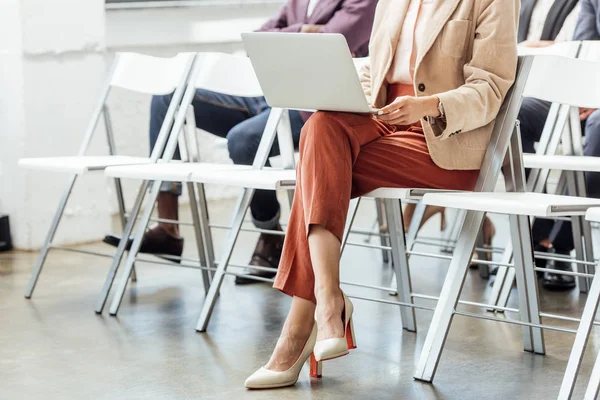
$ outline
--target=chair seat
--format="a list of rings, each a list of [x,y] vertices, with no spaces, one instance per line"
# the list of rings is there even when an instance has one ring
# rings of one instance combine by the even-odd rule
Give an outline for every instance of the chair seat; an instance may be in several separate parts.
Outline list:
[[[455,192],[451,191],[436,189],[408,188],[379,188],[361,197],[368,197],[382,199],[416,200],[421,200],[426,193],[436,193],[440,192],[444,193]]]
[[[584,215],[589,207],[600,207],[600,199],[595,199],[537,193],[506,193],[492,192],[488,193],[476,192],[463,192],[461,193],[434,193],[426,194],[423,198],[424,204],[470,210],[504,214],[527,215],[539,217],[550,217],[561,216]]]
[[[587,210],[586,217],[587,220],[595,222],[600,222],[600,207],[595,207]]]
[[[551,169],[567,171],[577,171],[600,172],[600,158],[595,157],[581,156],[553,155],[524,154],[524,164],[525,168],[544,169]]]
[[[105,176],[145,180],[155,180],[168,181],[191,182],[269,190],[287,189],[292,191],[295,187],[296,177],[295,170],[283,170],[272,168],[265,168],[261,170],[254,169],[250,166],[244,165],[219,164],[213,163],[190,163],[176,162],[160,163],[153,164],[128,166],[119,166],[107,168],[105,172]]]
[[[250,166],[234,166],[229,164],[197,163],[187,163],[179,161],[161,162],[143,165],[118,166],[107,168],[105,172],[105,176],[132,179],[190,182],[190,176],[195,171],[201,170],[216,171],[220,169],[229,169],[235,167],[249,170]]]
[[[20,167],[28,169],[43,170],[59,172],[69,172],[79,174],[83,174],[87,172],[100,171],[110,166],[125,165],[130,165],[149,164],[150,158],[125,156],[116,155],[114,156],[74,156],[58,157],[28,158],[20,159],[18,163]]]
[[[266,168],[259,170],[244,166],[235,165],[225,169],[217,169],[213,170],[207,169],[194,171],[191,175],[190,180],[198,183],[213,184],[254,189],[271,190],[294,190],[296,182],[296,170],[285,170],[273,168]]]

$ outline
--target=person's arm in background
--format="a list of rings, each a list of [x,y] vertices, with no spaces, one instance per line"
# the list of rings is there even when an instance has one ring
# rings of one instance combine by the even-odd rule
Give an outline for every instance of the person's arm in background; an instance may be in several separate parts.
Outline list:
[[[288,6],[286,3],[280,10],[278,14],[274,17],[270,19],[257,30],[257,32],[265,32],[269,31],[274,32],[295,32],[297,33],[301,31],[303,24],[299,23],[291,25],[288,25]]]
[[[591,0],[581,0],[581,9],[573,40],[600,40],[600,33],[597,29],[596,22],[598,10]]]
[[[339,33],[344,35],[352,53],[356,53],[361,47],[365,45],[367,38],[370,37],[377,0],[345,0],[340,8],[326,24],[322,26],[319,32],[324,33]]]

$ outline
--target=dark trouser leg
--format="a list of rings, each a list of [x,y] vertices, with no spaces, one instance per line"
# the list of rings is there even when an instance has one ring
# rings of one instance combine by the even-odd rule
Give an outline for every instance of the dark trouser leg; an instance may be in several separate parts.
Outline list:
[[[235,164],[244,165],[252,165],[270,113],[270,109],[263,101],[263,105],[257,103],[257,110],[263,110],[259,114],[233,127],[227,135],[229,154]],[[256,190],[250,206],[253,220],[256,227],[269,230],[281,230],[279,223],[279,214],[280,208],[275,191]],[[261,234],[250,264],[254,266],[277,268],[283,245],[283,237],[278,235]],[[290,119],[295,147],[298,143],[303,122],[298,112],[290,112]],[[268,278],[274,277],[275,272],[247,269],[244,274]],[[239,276],[235,279],[237,284],[244,284],[258,282],[249,278]],[[279,154],[279,147],[276,140],[270,155],[274,156]]]
[[[252,165],[269,116],[270,110],[265,103],[261,113],[252,118],[237,125],[231,129],[227,135],[229,154],[235,164],[244,165]],[[276,195],[275,191],[257,190],[254,195],[251,205],[251,210],[253,221],[256,227],[263,229],[273,229],[278,225],[280,207]],[[303,123],[300,113],[296,111],[290,111],[290,117],[294,146],[298,146]],[[279,148],[277,140],[274,143],[270,156],[274,156],[279,155]]]
[[[246,98],[226,95],[198,89],[192,103],[194,110],[197,127],[221,137],[225,137],[231,128],[255,115],[256,111],[255,104],[265,101],[261,98]],[[144,252],[180,255],[183,247],[183,241],[179,237],[178,224],[165,223],[161,222],[157,227],[147,232],[140,250]],[[181,193],[181,184],[173,182],[161,182],[161,192],[158,197],[157,204],[158,216],[163,219],[178,220],[178,197]],[[151,149],[155,146],[173,95],[165,95],[152,97],[149,137]],[[178,147],[174,154],[173,159],[180,159],[180,153]]]
[[[523,102],[518,118],[520,122],[521,131],[522,147],[524,153],[535,153],[534,144],[539,141],[550,109],[551,103],[531,98],[526,98]],[[540,242],[549,238],[555,222],[552,220],[537,218],[532,227],[532,238],[535,244],[539,244]],[[528,178],[530,170],[526,170],[526,175]]]

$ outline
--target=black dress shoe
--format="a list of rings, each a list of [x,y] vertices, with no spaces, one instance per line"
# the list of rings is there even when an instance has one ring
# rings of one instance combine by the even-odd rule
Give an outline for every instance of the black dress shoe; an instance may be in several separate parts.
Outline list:
[[[181,263],[181,259],[177,258],[182,256],[184,242],[183,238],[178,238],[171,235],[159,226],[157,226],[145,232],[139,251],[141,253],[157,255],[159,257],[175,263]],[[115,247],[117,247],[121,239],[118,235],[110,234],[105,236],[103,242]],[[133,240],[129,239],[126,246],[126,250],[130,250]]]
[[[552,291],[566,291],[571,290],[576,287],[575,277],[570,275],[565,275],[548,272],[544,272],[543,280],[542,283],[545,288]],[[546,268],[561,271],[572,271],[571,264],[570,262],[557,261],[553,260],[548,260],[546,264]],[[554,249],[546,249],[549,254],[569,255],[568,251],[561,252]]]
[[[280,235],[265,234],[261,234],[253,255],[249,264],[254,266],[274,268],[274,269],[278,268],[279,263],[283,249],[284,237]],[[249,284],[262,282],[260,280],[252,279],[252,277],[258,277],[268,279],[273,279],[276,275],[276,271],[271,271],[259,270],[250,268],[246,268],[243,275],[236,276],[235,283],[238,284]],[[282,231],[281,227],[278,225],[275,230]]]

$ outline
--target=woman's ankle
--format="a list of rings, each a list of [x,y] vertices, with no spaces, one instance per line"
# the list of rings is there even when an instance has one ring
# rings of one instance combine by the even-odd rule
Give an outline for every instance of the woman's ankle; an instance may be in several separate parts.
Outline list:
[[[329,284],[323,284],[315,285],[314,293],[317,300],[317,306],[320,300],[330,300],[335,299],[339,297],[343,297],[341,289],[337,283],[333,283]]]

